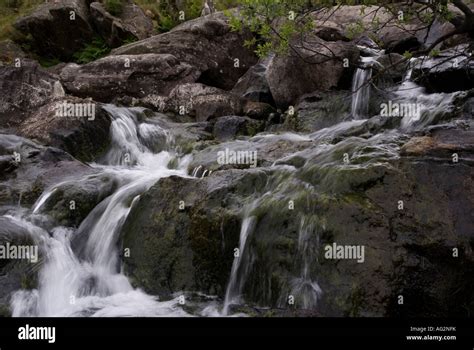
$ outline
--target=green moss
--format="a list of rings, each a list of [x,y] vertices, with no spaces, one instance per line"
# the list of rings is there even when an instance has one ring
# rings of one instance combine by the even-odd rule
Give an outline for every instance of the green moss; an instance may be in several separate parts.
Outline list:
[[[39,57],[38,56],[38,61],[42,67],[49,68],[47,67],[52,67],[62,62],[61,61],[61,60],[57,58]]]
[[[107,11],[114,16],[118,16],[122,13],[124,8],[125,2],[124,0],[105,0],[104,4]]]
[[[346,203],[351,204],[357,204],[364,208],[369,209],[373,209],[374,207],[370,200],[363,194],[354,192],[355,193],[350,193],[345,195],[343,199]]]
[[[37,283],[36,279],[28,275],[23,275],[21,281],[21,288],[26,290],[30,290],[35,288],[37,284]]]
[[[11,311],[9,305],[4,304],[0,304],[0,318],[3,317],[11,317]]]

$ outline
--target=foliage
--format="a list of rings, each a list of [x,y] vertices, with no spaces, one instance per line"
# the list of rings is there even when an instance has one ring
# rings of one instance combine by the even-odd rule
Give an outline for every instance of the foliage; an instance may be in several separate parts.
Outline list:
[[[189,0],[184,2],[182,6],[177,6],[176,2],[168,1],[160,1],[158,7],[157,11],[158,17],[158,28],[160,32],[165,32],[170,30],[182,22],[196,18],[200,16],[204,1],[202,0]]]
[[[123,0],[105,0],[104,5],[105,5],[105,9],[111,14],[115,16],[119,16],[123,11],[125,3],[125,1]]]
[[[38,61],[41,66],[46,68],[54,66],[62,62],[57,58],[38,57]]]
[[[365,5],[360,7],[361,17],[369,14],[369,6],[374,5],[390,15],[391,19],[400,23],[405,23],[416,18],[427,24],[431,23],[435,17],[443,21],[450,20],[453,16],[446,3],[442,1],[427,5],[421,12],[419,6],[407,6],[401,7],[401,4],[388,0],[341,0],[337,1],[329,0],[295,0],[291,1],[279,0],[236,0],[239,9],[238,13],[227,12],[233,30],[240,31],[245,28],[255,33],[257,39],[248,42],[247,46],[255,45],[257,54],[261,56],[265,56],[272,52],[280,53],[288,51],[291,38],[297,34],[302,34],[313,29],[314,24],[311,18],[311,14],[339,5]],[[367,31],[366,24],[361,20],[348,25],[345,35],[350,39],[354,38]],[[378,16],[373,16],[374,20],[370,24],[370,28],[374,33],[386,23],[379,23]]]
[[[85,64],[91,62],[100,58],[104,56],[110,52],[110,48],[102,38],[96,36],[91,43],[85,46],[82,50],[75,53],[73,57],[75,62],[79,64]]]
[[[44,0],[0,0],[0,40],[8,39],[12,39],[12,36],[15,35],[12,25],[17,18],[28,15],[32,11],[40,4],[44,2]]]

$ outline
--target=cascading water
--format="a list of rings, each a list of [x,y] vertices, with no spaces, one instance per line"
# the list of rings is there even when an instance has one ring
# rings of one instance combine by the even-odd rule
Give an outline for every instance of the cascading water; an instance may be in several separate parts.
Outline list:
[[[427,93],[425,89],[412,80],[413,68],[427,58],[424,57],[410,59],[408,70],[402,82],[395,92],[395,102],[398,109],[398,114],[402,117],[401,124],[401,129],[406,131],[421,128],[432,123],[437,119],[442,119],[443,115],[451,113],[454,107],[453,102],[455,98],[465,93],[464,92],[444,93]]]
[[[301,275],[293,280],[291,283],[292,287],[291,293],[299,302],[300,308],[307,309],[311,309],[315,308],[322,293],[321,289],[317,282],[312,279],[311,272],[311,266],[317,263],[318,252],[319,248],[319,236],[316,235],[316,226],[314,220],[304,216],[301,220],[298,241],[298,256],[301,260]]]
[[[374,61],[374,57],[361,57],[361,61],[362,67],[357,69],[354,75],[352,86],[352,101],[351,110],[353,119],[363,119],[367,118],[369,109],[370,92],[371,86],[369,82],[372,76],[372,69],[371,65]]]
[[[154,138],[165,131],[156,125],[139,123],[136,116],[137,110],[107,106],[106,109],[113,118],[111,129],[112,146],[101,163],[91,165],[116,178],[120,184],[119,188],[95,208],[83,222],[78,230],[61,227],[57,227],[48,232],[34,225],[42,208],[55,190],[54,188],[42,195],[30,215],[14,219],[27,229],[45,252],[46,258],[39,275],[39,286],[37,290],[16,292],[12,299],[13,316],[182,316],[187,314],[177,306],[178,300],[159,302],[153,297],[133,288],[126,277],[122,274],[118,257],[118,243],[121,226],[125,220],[135,200],[161,178],[173,175],[185,176],[190,157],[184,157],[178,160],[177,170],[168,169],[168,164],[176,157],[171,150],[153,153],[147,145]],[[84,258],[77,256],[71,247],[71,239],[78,232],[87,233],[87,241],[84,248]]]
[[[248,266],[244,266],[243,262],[248,235],[252,232],[255,221],[255,217],[251,216],[248,212],[242,223],[240,235],[238,256],[234,258],[229,282],[227,287],[222,314],[224,315],[228,315],[230,305],[241,301],[241,294]]]

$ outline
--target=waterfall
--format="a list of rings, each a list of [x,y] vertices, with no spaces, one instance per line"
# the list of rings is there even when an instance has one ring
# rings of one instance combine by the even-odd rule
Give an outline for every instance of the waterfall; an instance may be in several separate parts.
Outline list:
[[[353,119],[364,119],[368,118],[371,85],[369,81],[372,77],[372,65],[374,61],[374,57],[361,57],[361,61],[362,67],[357,69],[355,73],[353,78],[352,89],[352,100],[351,111]]]
[[[465,93],[464,92],[442,93],[427,93],[426,89],[417,84],[412,78],[412,74],[415,66],[428,58],[425,57],[419,57],[415,58],[411,58],[409,64],[407,71],[402,82],[394,93],[395,99],[401,119],[401,130],[407,131],[409,130],[413,131],[418,128],[422,128],[433,123],[438,119],[442,119],[443,116],[452,112],[455,107],[453,104],[455,98]]]
[[[291,293],[299,302],[298,308],[307,309],[314,309],[322,293],[322,291],[318,283],[312,279],[310,269],[312,264],[317,263],[318,252],[319,248],[319,236],[316,235],[316,223],[314,219],[303,216],[301,219],[298,240],[298,255],[301,260],[301,275],[291,281],[292,288]]]
[[[111,129],[111,147],[100,163],[91,165],[117,178],[120,185],[116,191],[97,206],[82,223],[78,231],[87,233],[87,241],[85,245],[84,257],[78,257],[71,247],[71,238],[78,233],[74,229],[57,227],[47,232],[39,233],[31,228],[44,205],[50,198],[55,189],[45,192],[36,203],[30,217],[18,219],[22,226],[28,229],[33,237],[41,243],[41,248],[45,253],[45,261],[39,273],[39,285],[37,290],[16,292],[12,298],[13,316],[180,316],[187,315],[178,305],[178,300],[159,302],[153,297],[133,288],[128,280],[121,272],[118,247],[118,242],[121,228],[129,213],[134,202],[158,180],[173,175],[184,176],[191,157],[184,157],[178,160],[177,170],[168,169],[168,164],[177,156],[170,149],[155,154],[148,146],[158,134],[167,133],[157,125],[138,122],[139,109],[120,108],[110,105],[104,108],[113,118]],[[171,138],[165,137],[168,147]]]
[[[229,307],[231,304],[240,302],[243,285],[248,269],[243,262],[247,239],[254,227],[255,217],[251,216],[247,214],[242,223],[239,242],[239,255],[234,258],[229,281],[226,292],[222,314],[225,316],[228,315]]]

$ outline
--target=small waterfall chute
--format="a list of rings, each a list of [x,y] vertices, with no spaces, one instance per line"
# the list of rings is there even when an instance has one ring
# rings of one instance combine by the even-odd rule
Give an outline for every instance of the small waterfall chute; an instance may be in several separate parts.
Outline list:
[[[352,86],[352,96],[351,113],[353,119],[367,119],[369,111],[370,94],[371,86],[370,81],[372,77],[372,65],[376,59],[373,57],[361,57],[360,63],[363,66],[357,69],[354,75]]]
[[[109,105],[104,107],[113,118],[111,129],[111,147],[101,163],[90,165],[116,178],[119,184],[118,189],[98,205],[83,222],[78,231],[85,231],[87,238],[82,257],[77,256],[71,246],[71,240],[77,230],[57,227],[49,232],[41,235],[46,258],[39,274],[39,288],[31,291],[20,290],[13,295],[11,304],[14,316],[187,316],[180,306],[177,298],[164,303],[157,302],[156,298],[132,287],[126,276],[122,274],[119,262],[118,240],[121,228],[138,196],[147,190],[161,178],[173,175],[187,176],[187,168],[191,159],[189,155],[178,159],[177,169],[168,169],[168,163],[177,157],[172,150],[171,144],[163,151],[156,153],[149,147],[151,139],[155,139],[157,135],[164,135],[167,143],[172,141],[160,126],[143,122],[137,117],[138,109],[121,108]],[[36,216],[55,191],[56,186],[43,194],[34,206],[33,212]],[[34,225],[25,220],[25,225]]]
[[[311,271],[311,266],[317,262],[319,246],[319,237],[316,230],[317,226],[315,218],[305,216],[301,217],[298,240],[298,255],[301,262],[301,275],[291,281],[291,294],[297,299],[299,303],[298,307],[304,309],[314,309],[323,292],[318,283],[312,278]]]
[[[241,296],[243,285],[245,281],[249,266],[245,266],[245,257],[248,238],[254,229],[256,219],[251,213],[255,205],[255,201],[245,212],[245,216],[242,222],[240,234],[238,251],[239,256],[235,257],[233,262],[229,281],[227,286],[222,314],[227,317],[230,305],[241,303]]]

